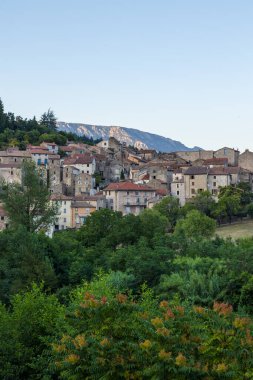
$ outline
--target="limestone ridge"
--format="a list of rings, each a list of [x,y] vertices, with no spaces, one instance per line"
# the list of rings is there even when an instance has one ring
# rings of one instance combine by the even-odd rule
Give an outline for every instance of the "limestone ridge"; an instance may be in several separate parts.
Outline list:
[[[196,147],[192,148],[187,147],[180,142],[162,136],[147,132],[142,131],[135,129],[116,126],[103,126],[84,124],[75,123],[57,122],[57,126],[58,130],[74,133],[81,136],[84,135],[90,138],[97,139],[108,140],[109,137],[115,137],[119,142],[124,142],[128,145],[134,146],[140,149],[153,149],[164,152],[181,151],[199,150],[200,148]]]

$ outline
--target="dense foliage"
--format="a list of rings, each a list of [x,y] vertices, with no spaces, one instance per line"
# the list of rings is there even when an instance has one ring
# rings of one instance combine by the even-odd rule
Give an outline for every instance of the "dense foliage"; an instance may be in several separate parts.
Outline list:
[[[5,112],[3,103],[0,98],[0,149],[5,149],[9,147],[17,147],[22,150],[25,150],[28,144],[39,145],[42,141],[53,142],[60,145],[65,145],[68,141],[81,142],[92,145],[97,142],[84,136],[82,137],[76,135],[72,133],[68,133],[56,130],[56,118],[53,111],[49,109],[48,111],[42,114],[41,118],[38,122],[34,116],[32,119],[25,119],[20,116],[16,116],[11,112]]]
[[[4,379],[97,379],[101,378],[150,379],[253,379],[252,348],[253,335],[251,316],[253,312],[253,239],[224,240],[214,235],[214,221],[198,210],[190,210],[185,214],[167,206],[167,200],[157,209],[144,211],[140,216],[129,215],[125,216],[107,209],[98,211],[88,218],[86,224],[78,231],[63,231],[50,238],[43,233],[34,233],[19,225],[0,234],[0,296],[2,303],[0,310],[0,337],[2,344],[0,351],[1,370],[0,377]],[[176,214],[176,221],[172,222]]]
[[[78,231],[60,231],[49,238],[45,233],[55,214],[48,203],[49,195],[42,176],[32,164],[24,164],[22,185],[2,185],[0,195],[10,216],[10,227],[0,234],[0,378],[5,380],[104,379],[171,379],[180,380],[253,379],[253,238],[236,240],[222,239],[215,235],[216,222],[231,221],[234,217],[253,216],[252,193],[247,185],[227,186],[220,193],[218,202],[214,202],[208,191],[198,194],[193,201],[180,208],[177,199],[170,197],[165,198],[151,210],[146,210],[138,216],[126,215],[106,209],[95,212],[87,220],[85,225]],[[46,128],[46,133],[54,134],[55,117],[50,109],[37,124],[38,128]],[[0,103],[0,142],[9,122]],[[28,133],[25,120],[23,128],[13,128],[13,137],[19,130]],[[8,138],[3,144],[11,144]]]

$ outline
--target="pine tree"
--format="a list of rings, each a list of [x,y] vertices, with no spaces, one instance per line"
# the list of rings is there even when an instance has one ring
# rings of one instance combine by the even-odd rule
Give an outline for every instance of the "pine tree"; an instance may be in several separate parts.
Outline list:
[[[55,131],[56,129],[56,124],[57,118],[55,116],[54,112],[49,108],[47,112],[43,113],[40,120],[40,124],[46,126],[50,129]]]

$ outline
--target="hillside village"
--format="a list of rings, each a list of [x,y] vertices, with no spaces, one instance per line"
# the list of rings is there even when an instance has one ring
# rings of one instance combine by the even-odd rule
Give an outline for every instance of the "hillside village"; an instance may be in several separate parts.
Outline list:
[[[53,230],[55,231],[73,228],[77,229],[84,224],[87,217],[97,210],[107,208],[120,212],[124,215],[131,213],[137,215],[145,208],[151,208],[164,197],[170,195],[178,198],[181,206],[200,192],[208,190],[216,201],[221,187],[246,182],[253,188],[253,153],[248,150],[242,153],[235,149],[226,147],[216,150],[180,151],[169,153],[159,153],[154,150],[134,148],[118,141],[114,137],[110,137],[108,141],[102,141],[95,145],[69,142],[64,146],[59,146],[55,143],[43,142],[38,146],[28,145],[24,151],[14,148],[10,148],[0,152],[0,178],[8,183],[21,182],[22,161],[27,160],[33,160],[45,173],[51,195],[51,202],[58,202],[59,212]],[[0,229],[8,228],[8,216],[2,206],[0,206]]]

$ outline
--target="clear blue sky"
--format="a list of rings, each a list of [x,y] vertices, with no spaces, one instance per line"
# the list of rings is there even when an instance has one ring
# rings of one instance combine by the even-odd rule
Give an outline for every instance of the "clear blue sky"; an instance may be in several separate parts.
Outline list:
[[[60,121],[108,125],[118,125],[153,132],[181,141],[189,146],[197,145],[206,148],[217,148],[225,145],[242,149],[253,147],[253,0],[247,0],[0,0],[0,94],[6,109],[26,117],[39,116],[51,106]]]

